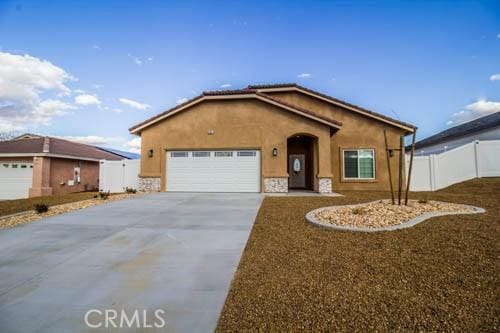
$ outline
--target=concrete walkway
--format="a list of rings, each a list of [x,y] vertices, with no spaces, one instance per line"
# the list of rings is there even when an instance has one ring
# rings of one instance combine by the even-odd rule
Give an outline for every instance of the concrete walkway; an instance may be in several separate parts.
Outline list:
[[[142,311],[147,309],[147,325],[155,323],[154,310],[162,308],[167,327],[160,329],[120,329],[119,331],[211,332],[215,327],[230,284],[262,199],[261,194],[224,194],[158,193],[115,202],[45,219],[28,225],[0,231],[0,332],[72,332],[105,331],[99,329],[90,330],[84,323],[85,313],[92,308],[103,312],[107,309],[123,310],[131,317],[135,309]],[[104,315],[94,312],[90,318],[93,324],[104,323]]]

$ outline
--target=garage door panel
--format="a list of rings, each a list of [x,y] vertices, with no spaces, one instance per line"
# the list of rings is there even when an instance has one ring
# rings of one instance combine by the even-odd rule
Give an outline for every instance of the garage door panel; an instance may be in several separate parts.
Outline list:
[[[27,198],[29,194],[29,189],[32,183],[32,179],[33,167],[32,163],[2,162],[0,165],[0,200],[10,200],[14,199]]]
[[[214,192],[260,192],[260,156],[259,151],[243,151],[197,151],[175,152],[167,152],[167,191]]]

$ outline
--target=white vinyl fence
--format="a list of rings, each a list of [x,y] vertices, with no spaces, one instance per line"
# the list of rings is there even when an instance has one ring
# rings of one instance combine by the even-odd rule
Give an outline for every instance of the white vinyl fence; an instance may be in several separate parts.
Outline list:
[[[126,188],[138,189],[139,183],[140,161],[139,159],[135,160],[129,160],[125,159],[120,161],[116,161],[100,160],[99,178],[99,190],[102,191],[114,193],[124,192]]]
[[[446,152],[440,154],[425,156],[414,156],[411,179],[410,189],[413,191],[433,191],[441,189],[456,183],[475,178],[482,177],[496,177],[500,176],[500,140],[492,141],[475,141]],[[407,154],[406,161],[406,169],[408,170],[410,157]]]

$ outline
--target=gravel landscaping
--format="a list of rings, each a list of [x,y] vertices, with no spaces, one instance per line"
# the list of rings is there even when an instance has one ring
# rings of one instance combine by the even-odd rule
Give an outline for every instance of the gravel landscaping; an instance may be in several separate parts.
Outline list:
[[[313,211],[313,215],[319,222],[337,226],[345,226],[359,228],[378,228],[390,226],[399,225],[425,213],[433,212],[446,213],[461,213],[468,214],[476,212],[471,206],[459,204],[435,201],[415,200],[409,200],[407,205],[393,205],[390,200],[379,200],[364,204],[327,207]]]
[[[127,198],[136,194],[115,194],[110,196],[105,201],[98,198],[87,199],[49,207],[48,211],[44,213],[38,213],[33,210],[23,212],[11,215],[0,217],[0,229],[5,229],[36,221],[46,217],[52,216],[75,210],[82,209],[93,206]]]
[[[413,227],[396,231],[371,233],[340,232],[318,228],[307,222],[304,217],[307,212],[320,207],[353,204],[391,198],[388,192],[342,192],[343,197],[268,197],[264,200],[236,272],[217,327],[218,332],[251,331],[343,331],[348,332],[385,331],[429,331],[496,332],[500,331],[500,276],[499,272],[500,236],[500,178],[487,178],[465,182],[437,192],[411,194],[410,199],[423,199],[473,205],[487,209],[483,214],[451,215],[432,218]]]
[[[50,206],[91,199],[99,193],[95,191],[96,192],[82,192],[62,194],[22,199],[0,201],[0,216],[10,215],[13,214],[28,211],[33,209],[35,204],[46,204]]]

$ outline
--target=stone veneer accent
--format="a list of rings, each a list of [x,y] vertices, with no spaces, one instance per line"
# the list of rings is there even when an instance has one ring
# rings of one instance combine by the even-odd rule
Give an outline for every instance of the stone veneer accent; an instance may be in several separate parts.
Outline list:
[[[269,193],[284,193],[288,192],[288,178],[286,177],[281,177],[277,178],[264,178],[264,192]]]
[[[140,177],[139,180],[139,191],[146,192],[158,192],[160,191],[161,183],[161,178],[157,177]]]
[[[318,192],[321,193],[332,193],[332,182],[331,178],[319,178],[318,181]]]

